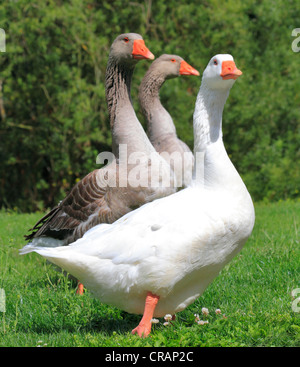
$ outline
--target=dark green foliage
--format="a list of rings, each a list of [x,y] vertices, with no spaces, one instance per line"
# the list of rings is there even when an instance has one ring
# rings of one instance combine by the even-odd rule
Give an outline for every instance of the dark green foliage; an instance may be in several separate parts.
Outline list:
[[[300,168],[300,108],[299,75],[300,53],[294,53],[291,48],[293,29],[299,27],[300,3],[289,1],[244,1],[230,0],[222,2],[214,0],[200,1],[151,0],[135,2],[124,0],[107,1],[53,0],[38,2],[27,0],[8,0],[0,4],[0,27],[6,31],[6,53],[0,53],[0,78],[3,84],[2,96],[7,117],[0,119],[0,206],[11,207],[17,206],[25,211],[54,205],[79,179],[96,167],[96,156],[101,151],[110,150],[111,142],[105,98],[104,77],[110,44],[118,34],[130,31],[142,34],[150,50],[157,56],[163,53],[176,53],[202,72],[210,58],[217,53],[231,53],[244,74],[233,88],[224,111],[224,141],[233,162],[240,172],[255,200],[274,200],[299,197]],[[161,99],[172,115],[180,137],[193,147],[192,115],[201,78],[182,77],[166,82],[161,91]],[[132,93],[135,108],[142,123],[137,100],[138,86],[149,64],[146,60],[138,64],[133,80]]]

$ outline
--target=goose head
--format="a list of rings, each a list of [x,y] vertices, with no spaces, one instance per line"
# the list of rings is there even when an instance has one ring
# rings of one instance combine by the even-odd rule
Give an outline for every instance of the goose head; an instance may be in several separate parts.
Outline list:
[[[203,73],[203,80],[208,87],[213,90],[218,89],[230,89],[234,83],[237,78],[242,75],[242,71],[237,68],[233,58],[230,54],[219,54],[212,57]]]
[[[150,71],[154,71],[159,74],[165,79],[169,79],[177,77],[181,75],[193,75],[200,76],[199,72],[190,65],[181,57],[177,55],[163,54],[152,63],[149,69]]]
[[[134,33],[125,33],[118,36],[114,41],[111,46],[110,53],[110,57],[115,58],[122,61],[131,60],[135,60],[137,61],[141,59],[148,59],[153,60],[154,56],[146,46],[144,41],[141,35]]]

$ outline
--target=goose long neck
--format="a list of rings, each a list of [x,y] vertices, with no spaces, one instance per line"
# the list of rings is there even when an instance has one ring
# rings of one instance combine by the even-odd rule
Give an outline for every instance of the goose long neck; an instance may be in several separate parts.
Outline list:
[[[162,105],[159,97],[159,93],[160,89],[165,81],[165,78],[161,74],[153,72],[147,72],[143,79],[139,91],[139,102],[146,119],[148,134],[151,142],[155,142],[157,140],[162,138],[167,135],[176,135],[176,130],[172,119],[170,115],[166,109]]]
[[[110,56],[108,63],[106,74],[106,99],[108,108],[112,138],[112,146],[113,152],[118,158],[119,154],[119,144],[126,144],[128,154],[134,151],[147,152],[151,152],[153,148],[148,140],[146,135],[135,113],[130,95],[132,75],[133,75],[135,64],[129,63],[121,63]]]
[[[244,185],[240,177],[228,156],[223,143],[222,134],[222,117],[224,106],[229,94],[229,90],[212,90],[206,87],[205,83],[202,82],[197,98],[194,115],[194,133],[195,139],[194,146],[196,161],[194,176],[195,179],[195,172],[198,172],[198,176],[195,180],[196,184],[198,183],[202,185],[204,183],[206,187],[223,189],[229,191],[237,190],[238,193]],[[203,175],[199,175],[199,167],[202,174]]]
[[[134,66],[130,67],[124,65],[119,63],[115,60],[113,58],[109,58],[108,65],[106,71],[106,77],[105,81],[106,89],[106,98],[108,109],[111,129],[113,129],[115,125],[115,121],[117,112],[117,109],[122,102],[125,104],[132,104],[131,97],[130,98],[131,81],[134,69]]]
[[[222,140],[222,117],[224,106],[229,94],[229,90],[210,90],[203,81],[197,97],[196,103],[193,120],[194,120],[194,137],[195,135],[194,148],[196,152],[204,152],[208,146]]]

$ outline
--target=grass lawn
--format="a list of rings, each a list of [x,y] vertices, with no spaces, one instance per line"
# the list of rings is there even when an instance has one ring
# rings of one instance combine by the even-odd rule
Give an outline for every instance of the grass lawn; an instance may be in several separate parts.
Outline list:
[[[41,213],[27,214],[0,211],[0,289],[2,289],[2,307],[0,302],[0,346],[130,346],[168,346],[172,347],[221,346],[300,346],[300,311],[300,301],[293,300],[291,293],[293,289],[299,288],[298,297],[300,296],[300,202],[281,202],[274,204],[256,204],[256,224],[252,235],[242,251],[228,264],[200,298],[184,311],[178,314],[176,320],[167,326],[163,326],[164,319],[154,325],[150,338],[142,339],[135,335],[131,335],[131,330],[140,322],[140,316],[128,314],[118,309],[101,304],[99,300],[93,299],[87,290],[83,296],[76,296],[76,285],[48,264],[37,253],[19,257],[18,251],[25,243],[22,235],[41,217]],[[199,326],[195,321],[195,313],[208,323]],[[205,317],[201,312],[202,307],[208,308],[209,314]],[[5,304],[3,307],[3,289],[5,293]],[[220,309],[222,314],[216,314],[215,309]],[[1,311],[5,307],[6,313]]]

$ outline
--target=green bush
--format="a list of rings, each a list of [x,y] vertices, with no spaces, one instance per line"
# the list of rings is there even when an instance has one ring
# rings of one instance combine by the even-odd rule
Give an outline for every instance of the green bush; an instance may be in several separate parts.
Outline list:
[[[0,207],[18,207],[24,211],[53,206],[81,178],[96,167],[96,156],[101,151],[110,150],[111,140],[105,98],[104,76],[110,44],[118,34],[130,31],[142,34],[151,51],[157,56],[163,53],[178,53],[201,72],[215,53],[231,53],[244,74],[236,83],[224,110],[223,127],[225,144],[232,160],[241,174],[254,200],[274,200],[299,197],[300,130],[299,53],[294,53],[291,48],[293,29],[299,27],[300,3],[268,0],[258,1],[227,0],[220,5],[220,1],[185,1],[165,0],[132,2],[125,0],[106,1],[52,0],[41,2],[7,0],[0,5],[0,27],[6,31],[6,53],[0,53],[0,77],[3,86],[2,95],[6,117],[2,112],[0,124]],[[182,77],[166,82],[161,91],[161,99],[172,115],[180,137],[193,147],[192,118],[196,96],[200,85],[200,77]],[[133,78],[132,95],[140,121],[144,121],[137,102],[138,86],[149,65],[148,61],[140,61]]]

